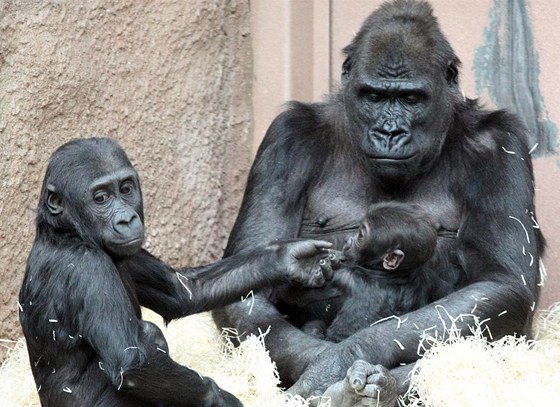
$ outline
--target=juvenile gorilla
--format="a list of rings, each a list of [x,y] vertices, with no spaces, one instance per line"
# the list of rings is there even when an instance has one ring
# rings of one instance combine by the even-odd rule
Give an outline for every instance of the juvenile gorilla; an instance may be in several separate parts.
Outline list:
[[[36,234],[19,297],[20,321],[26,338],[31,366],[43,407],[86,406],[241,406],[240,402],[231,394],[221,389],[212,381],[170,359],[166,342],[161,332],[155,325],[141,320],[141,312],[135,284],[126,270],[127,259],[135,258],[157,284],[165,284],[165,292],[143,290],[142,304],[165,301],[165,296],[186,298],[177,308],[181,315],[187,315],[237,300],[251,290],[292,278],[305,285],[319,285],[324,281],[320,270],[302,273],[306,269],[297,263],[313,260],[331,243],[316,241],[304,241],[271,245],[242,253],[207,266],[175,271],[140,249],[144,236],[142,196],[138,176],[123,150],[111,139],[94,138],[71,141],[58,149],[51,157],[43,183],[36,217]]]
[[[463,335],[470,335],[469,327],[482,320],[494,339],[510,334],[530,335],[532,313],[539,296],[539,262],[545,246],[535,213],[532,166],[527,143],[527,130],[515,116],[504,111],[486,111],[474,100],[463,97],[458,81],[459,60],[441,30],[429,4],[423,1],[399,0],[386,2],[368,18],[345,51],[341,87],[322,103],[293,103],[270,124],[251,169],[243,202],[225,252],[226,258],[263,242],[291,237],[328,239],[340,251],[348,235],[354,232],[371,204],[390,201],[419,204],[440,225],[432,269],[455,290],[440,300],[405,314],[400,322],[392,318],[359,331],[337,344],[308,335],[300,329],[308,320],[327,319],[325,307],[308,306],[305,313],[287,306],[299,292],[293,287],[260,291],[249,318],[237,303],[213,313],[218,326],[231,327],[248,334],[273,326],[265,342],[285,384],[296,382],[291,391],[304,395],[321,394],[328,386],[344,378],[350,366],[358,359],[387,367],[402,385],[413,363],[420,357],[417,352],[423,331],[433,329],[445,333],[445,322],[453,319]]]
[[[340,255],[343,268],[334,272],[334,276],[324,288],[302,291],[302,296],[297,298],[299,305],[316,301],[327,301],[331,298],[343,298],[342,306],[324,333],[324,337],[330,341],[339,342],[361,329],[365,328],[389,316],[398,316],[419,308],[451,292],[451,288],[426,266],[436,247],[437,239],[437,226],[431,217],[417,205],[394,202],[374,204],[369,208],[356,233],[349,237]],[[307,322],[303,329],[320,336],[326,324],[323,320]]]

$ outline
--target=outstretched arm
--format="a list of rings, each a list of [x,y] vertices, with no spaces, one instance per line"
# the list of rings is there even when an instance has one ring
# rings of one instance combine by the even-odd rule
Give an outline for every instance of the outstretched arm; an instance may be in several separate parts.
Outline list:
[[[281,281],[295,281],[309,287],[321,286],[325,280],[318,260],[328,255],[329,242],[322,241],[302,240],[303,241],[280,242],[262,247],[251,249],[208,265],[190,269],[186,268],[175,270],[144,250],[134,256],[120,261],[117,265],[121,273],[127,273],[131,275],[137,289],[138,300],[141,304],[158,312],[167,320],[200,312],[226,305],[248,295],[253,290],[257,290]]]
[[[312,249],[308,243],[293,243],[287,246],[279,241],[297,238],[305,201],[305,192],[313,181],[309,175],[317,171],[310,158],[313,154],[309,150],[307,141],[289,131],[290,122],[303,120],[297,115],[287,111],[273,123],[262,144],[250,174],[240,213],[235,224],[222,260],[204,267],[175,270],[144,251],[118,263],[118,268],[131,275],[137,287],[139,301],[143,305],[154,310],[168,320],[231,303],[254,290],[288,279],[297,281],[308,286],[318,286],[322,284],[323,278],[318,262],[328,244],[324,242],[315,242]],[[262,324],[244,317],[244,312],[237,308],[245,305],[234,305],[230,308],[218,311],[214,315],[221,326],[237,328],[239,332],[258,333],[259,328],[265,330],[271,325],[278,326],[284,325],[275,318]],[[275,306],[261,297],[265,313],[276,314]],[[270,242],[279,242],[266,248],[260,247]],[[296,329],[286,324],[286,329],[292,329],[297,336]],[[293,349],[294,354],[298,353],[297,349]]]

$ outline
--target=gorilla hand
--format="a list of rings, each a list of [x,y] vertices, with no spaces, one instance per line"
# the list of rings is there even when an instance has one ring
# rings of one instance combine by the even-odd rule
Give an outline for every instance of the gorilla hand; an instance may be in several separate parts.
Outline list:
[[[313,396],[321,396],[327,387],[343,379],[346,371],[358,357],[345,349],[342,343],[332,343],[311,362],[295,384],[286,391],[292,394],[297,394],[307,398]]]
[[[289,280],[297,282],[301,284],[305,287],[319,287],[324,285],[325,281],[332,276],[332,269],[330,257],[336,258],[332,250],[328,250],[333,244],[325,241],[305,240],[286,242],[281,251],[281,263],[285,264],[286,275]]]
[[[333,272],[339,268],[340,268],[341,264],[344,259],[344,254],[340,251],[329,249],[331,250],[327,250],[329,256],[323,258],[319,261],[319,265],[324,275],[327,280],[332,278]]]

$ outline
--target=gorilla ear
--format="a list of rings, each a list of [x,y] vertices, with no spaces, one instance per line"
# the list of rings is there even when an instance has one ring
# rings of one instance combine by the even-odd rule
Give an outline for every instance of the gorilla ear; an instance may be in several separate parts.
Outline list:
[[[446,79],[449,85],[453,87],[454,87],[458,86],[459,66],[460,62],[459,60],[455,58],[448,64],[446,74]]]
[[[55,216],[60,214],[63,212],[62,199],[58,193],[56,193],[55,187],[51,184],[47,184],[47,207],[50,213]]]
[[[343,84],[347,82],[352,66],[353,61],[354,45],[350,44],[343,49],[343,53],[347,56],[346,57],[342,65],[341,80]]]
[[[341,81],[344,85],[348,80],[352,64],[350,56],[349,58],[348,56],[342,64]]]
[[[404,259],[405,255],[404,252],[398,249],[396,249],[384,255],[383,260],[383,268],[387,270],[394,270],[398,268]]]

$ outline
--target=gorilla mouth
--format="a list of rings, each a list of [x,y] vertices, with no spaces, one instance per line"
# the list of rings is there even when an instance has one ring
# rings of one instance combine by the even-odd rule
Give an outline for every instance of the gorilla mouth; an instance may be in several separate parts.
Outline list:
[[[414,158],[416,154],[406,155],[407,156],[391,155],[379,155],[377,154],[373,155],[374,154],[370,155],[371,160],[372,159],[381,162],[403,162]]]
[[[121,247],[124,248],[137,245],[142,243],[143,241],[143,237],[139,237],[128,241],[122,242],[115,242],[115,246]]]

